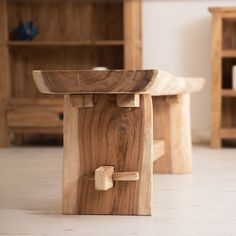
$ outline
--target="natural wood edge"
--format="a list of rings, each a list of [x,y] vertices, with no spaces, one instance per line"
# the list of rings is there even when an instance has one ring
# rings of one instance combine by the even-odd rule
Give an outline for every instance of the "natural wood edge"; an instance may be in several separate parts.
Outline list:
[[[205,78],[200,78],[178,77],[164,71],[158,71],[158,76],[156,70],[111,70],[101,71],[74,70],[70,71],[33,71],[34,80],[37,87],[42,93],[63,94],[149,94],[153,96],[173,95],[180,94],[198,92],[204,87],[205,82]]]
[[[192,93],[200,91],[204,86],[205,83],[205,79],[200,77],[199,78],[191,77],[184,77],[174,76],[171,74],[165,71],[158,71],[158,75],[154,85],[149,89],[148,93],[154,96],[174,95],[179,94]]]
[[[33,70],[33,79],[38,90],[43,93],[58,94],[145,94],[155,83],[157,76],[157,70],[103,70],[105,71],[88,70]]]
[[[36,86],[40,92],[47,93],[52,93],[48,88],[46,84],[41,71],[39,70],[35,70],[31,73],[33,73],[33,79]]]

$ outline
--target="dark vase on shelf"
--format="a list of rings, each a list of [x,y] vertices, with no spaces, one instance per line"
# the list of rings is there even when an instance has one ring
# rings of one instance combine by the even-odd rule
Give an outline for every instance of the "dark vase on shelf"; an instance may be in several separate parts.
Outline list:
[[[24,21],[26,22],[20,21],[17,27],[12,31],[11,38],[13,40],[31,41],[32,40],[38,35],[39,31],[38,27],[34,25],[32,21]]]

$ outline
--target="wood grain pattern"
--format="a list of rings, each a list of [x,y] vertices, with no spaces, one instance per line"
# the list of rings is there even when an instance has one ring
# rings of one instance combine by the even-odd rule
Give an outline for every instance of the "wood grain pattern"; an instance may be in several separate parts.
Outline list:
[[[130,109],[117,107],[115,95],[94,95],[94,108],[84,108],[78,109],[72,106],[69,95],[65,95],[64,143],[63,187],[63,214],[106,214],[151,215],[152,185],[152,164],[153,136],[152,131],[152,102],[150,95],[140,95],[140,108]],[[104,192],[99,192],[94,189],[94,182],[90,180],[84,180],[83,176],[93,175],[96,168],[105,165],[114,165],[117,172],[127,172],[138,171],[140,174],[140,180],[133,182],[116,182],[115,187]]]
[[[221,125],[221,84],[221,76],[222,72],[221,65],[221,58],[222,36],[222,20],[221,16],[217,11],[217,13],[213,15],[212,24],[212,77],[213,75],[212,82],[213,80],[212,87],[212,98],[211,102],[212,110],[211,120],[212,128],[212,133],[211,146],[214,148],[220,148],[221,146],[221,142],[219,134],[219,130]]]
[[[148,92],[153,96],[174,95],[186,93],[192,93],[200,91],[204,86],[205,82],[205,79],[200,77],[199,78],[189,77],[185,77],[175,76],[168,72],[164,71],[158,70],[158,74],[153,86],[150,88]]]
[[[34,80],[37,87],[41,92],[46,93],[60,93],[64,94],[69,93],[111,93],[141,93],[146,91],[153,85],[156,78],[157,72],[156,70],[117,70],[95,71],[92,70],[88,71],[84,71],[33,71]]]
[[[91,94],[87,94],[85,95],[71,95],[70,97],[72,105],[79,108],[86,107],[93,107],[93,95]]]
[[[205,82],[205,78],[199,78],[177,77],[167,72],[163,71],[149,70],[116,70],[94,71],[58,71],[33,71],[34,81],[39,90],[44,93],[83,93],[113,93],[117,94],[128,93],[147,93],[153,96],[169,95],[173,95],[185,93],[190,93],[200,91],[203,87]],[[136,102],[138,105],[138,94],[134,95],[118,95],[117,98],[118,105],[125,106],[129,106],[129,101],[131,98],[130,105],[136,106]],[[123,105],[122,103],[128,103]]]
[[[120,107],[139,107],[140,105],[140,98],[139,94],[118,94],[116,95],[117,105]]]
[[[181,174],[188,173],[192,171],[192,146],[191,139],[190,116],[190,95],[186,94],[186,95],[167,96],[159,97],[153,97],[154,131],[154,140],[161,139],[165,141],[165,155],[160,158],[154,162],[154,173],[168,173]]]

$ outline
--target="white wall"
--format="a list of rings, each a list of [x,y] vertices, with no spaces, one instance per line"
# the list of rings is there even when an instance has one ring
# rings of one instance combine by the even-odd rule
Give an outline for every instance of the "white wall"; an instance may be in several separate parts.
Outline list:
[[[143,0],[143,38],[144,68],[155,68],[169,71],[176,75],[195,76],[202,76],[206,78],[206,86],[202,92],[192,96],[192,128],[194,132],[207,137],[210,137],[210,100],[211,78],[211,15],[208,11],[208,6],[236,6],[236,0],[215,1],[201,0]]]

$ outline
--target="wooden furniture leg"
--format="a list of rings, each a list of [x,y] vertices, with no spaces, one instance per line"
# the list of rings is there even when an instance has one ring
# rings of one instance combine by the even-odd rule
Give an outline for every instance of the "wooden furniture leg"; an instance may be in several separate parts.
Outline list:
[[[150,95],[140,95],[140,107],[138,107],[136,102],[127,101],[127,95],[123,95],[126,99],[121,99],[121,95],[65,95],[64,112],[64,151],[63,174],[63,214],[108,214],[131,215],[151,215],[152,177],[153,161],[152,152],[153,139],[152,124],[152,101]],[[101,191],[95,190],[94,174],[96,169],[101,166],[114,166],[115,172],[138,172],[140,178],[136,181],[114,181],[114,187],[109,189],[110,186]],[[127,104],[132,104],[136,108],[126,107]],[[89,96],[92,101],[88,101]],[[87,103],[83,103],[86,99]]]
[[[192,147],[191,140],[190,117],[190,94],[185,94],[183,95],[163,96],[157,97],[153,97],[154,131],[154,141],[160,139],[165,141],[165,154],[160,158],[154,162],[154,173],[166,173],[181,174],[188,173],[192,171]]]

